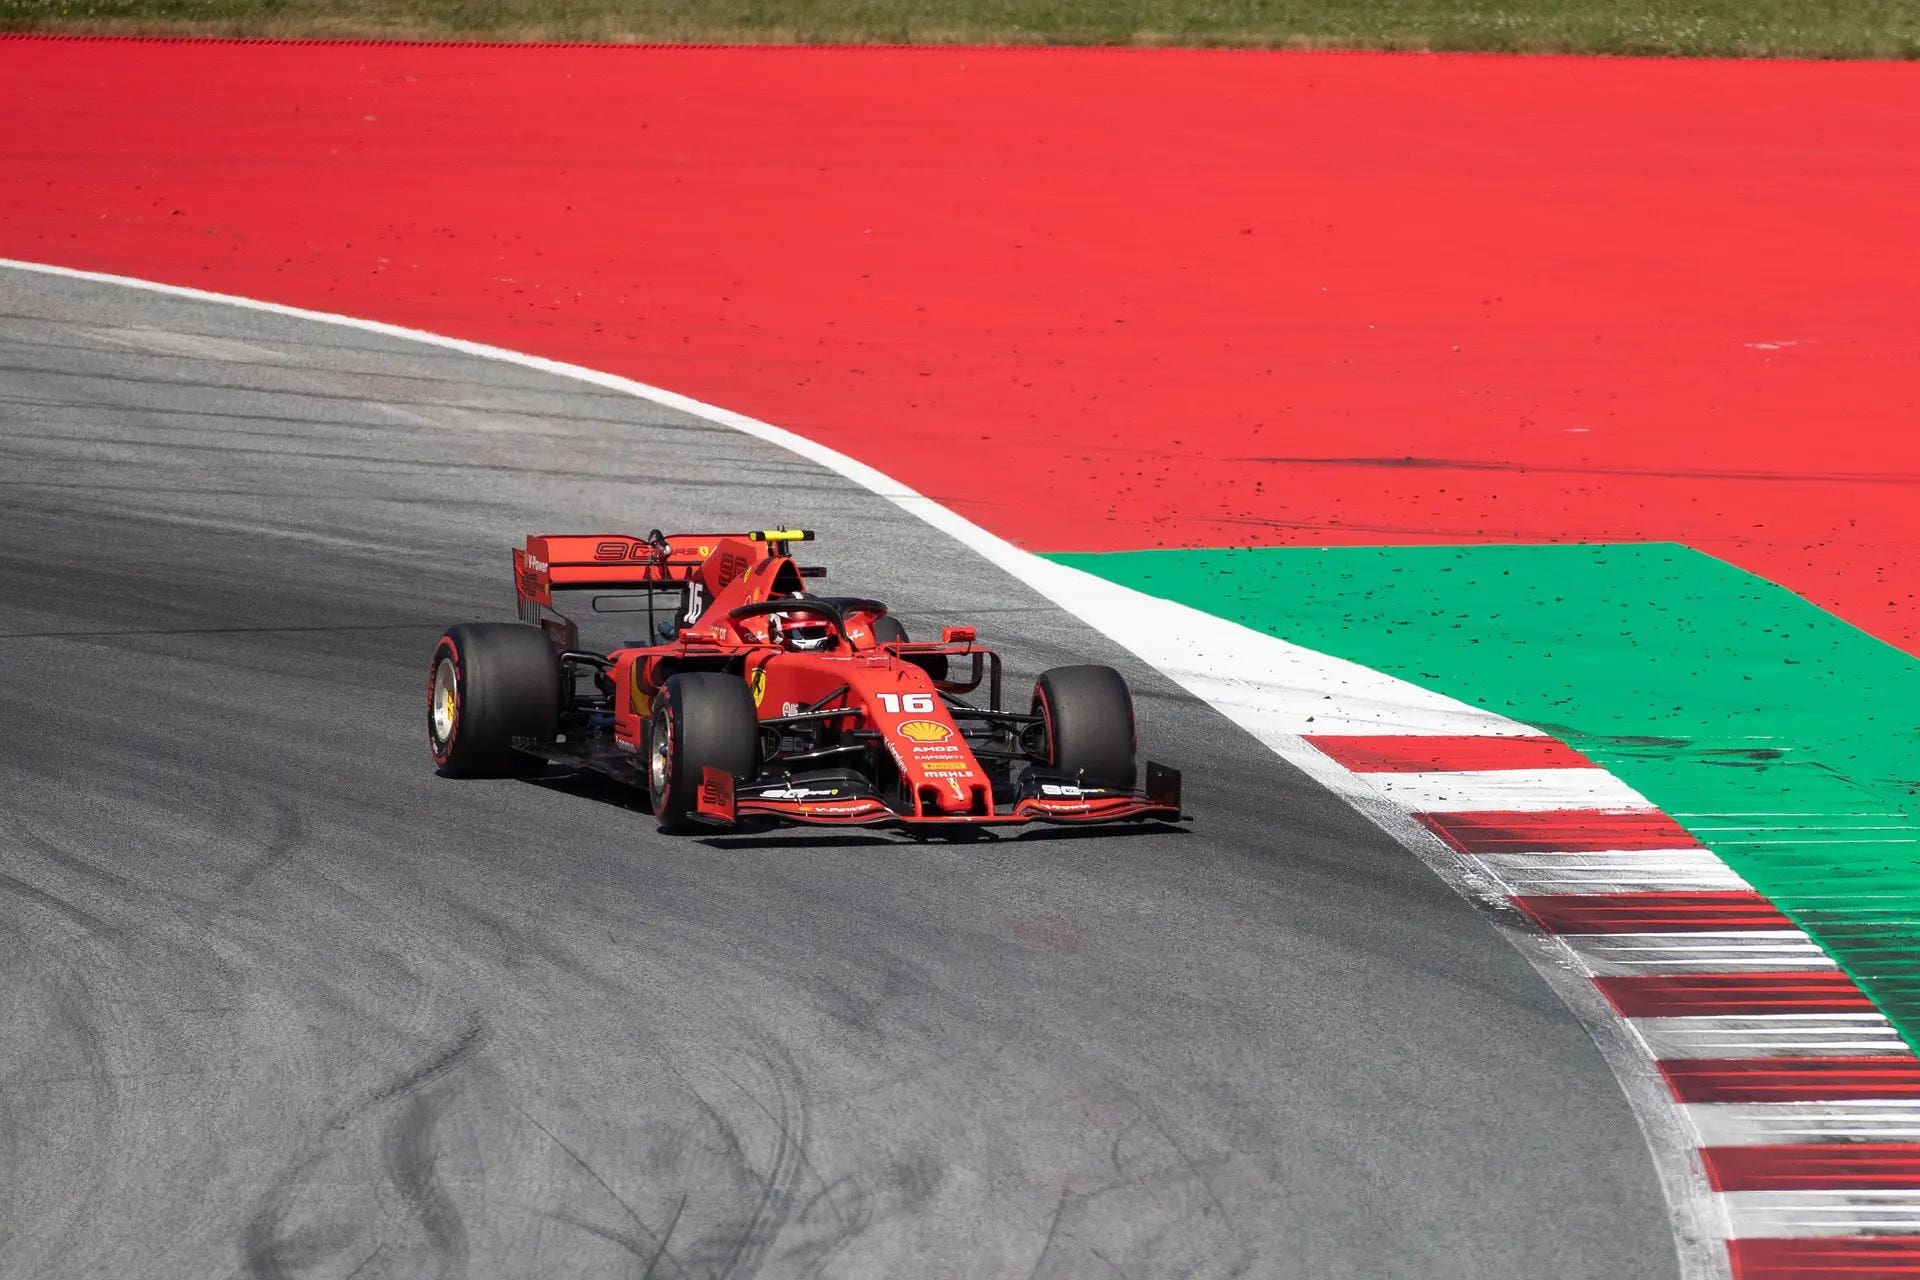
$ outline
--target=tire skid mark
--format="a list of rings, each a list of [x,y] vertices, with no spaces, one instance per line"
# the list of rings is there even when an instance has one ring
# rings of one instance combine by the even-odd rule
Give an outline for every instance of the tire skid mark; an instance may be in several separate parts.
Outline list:
[[[744,1216],[724,1220],[698,1241],[697,1257],[714,1261],[711,1273],[716,1280],[750,1280],[757,1275],[773,1243],[790,1216],[802,1167],[795,1148],[794,1128],[788,1114],[787,1095],[777,1078],[774,1087],[780,1091],[780,1116],[775,1120],[773,1150],[764,1174],[748,1152],[740,1130],[691,1081],[686,1084],[695,1102],[724,1141],[734,1179],[747,1185],[753,1201]],[[754,1094],[729,1076],[727,1080],[765,1115],[768,1109]],[[803,1106],[799,1127],[803,1142],[807,1124]]]
[[[717,1280],[753,1280],[777,1258],[779,1274],[827,1275],[836,1258],[871,1226],[874,1219],[873,1198],[858,1170],[830,1175],[812,1155],[811,1107],[802,1071],[785,1046],[767,1037],[748,1034],[747,1073],[711,1066],[739,1107],[701,1089],[671,1062],[665,1065],[680,1081],[707,1130],[719,1139],[724,1177],[744,1196],[745,1205],[722,1216],[683,1251],[683,1260],[699,1274]],[[829,1220],[817,1231],[808,1225],[824,1204]]]
[[[1205,1194],[1209,1206],[1205,1212],[1218,1213],[1223,1224],[1232,1229],[1233,1219],[1214,1187],[1211,1179],[1164,1123],[1157,1112],[1142,1101],[1136,1093],[1115,1081],[1108,1080],[1109,1085],[1137,1109],[1137,1118],[1152,1128],[1177,1158],[1186,1173]],[[1125,1135],[1134,1125],[1130,1122],[1117,1131],[1111,1149],[1112,1159],[1116,1172],[1121,1170],[1119,1152]]]
[[[792,1088],[777,1091],[778,1108],[770,1107],[765,1100],[723,1070],[722,1075],[773,1125],[779,1140],[778,1151],[791,1154],[796,1166],[795,1182],[797,1191],[798,1173],[803,1171],[818,1183],[819,1191],[809,1205],[823,1198],[833,1212],[837,1224],[844,1230],[848,1221],[832,1193],[834,1183],[825,1178],[814,1164],[808,1150],[810,1123],[809,1106],[801,1084],[801,1075],[789,1052],[781,1046],[778,1051],[780,1070],[775,1079],[792,1082]],[[795,1133],[793,1118],[795,1111],[798,1115],[799,1132]],[[786,1208],[791,1209],[792,1201],[789,1197]],[[798,1219],[805,1221],[804,1209]]]
[[[1142,1234],[1128,1246],[1144,1275],[1192,1273],[1192,1263],[1182,1261],[1182,1251],[1189,1246],[1201,1248],[1207,1261],[1227,1276],[1250,1274],[1260,1258],[1237,1240],[1233,1219],[1213,1187],[1212,1179],[1152,1110],[1141,1103],[1136,1092],[1109,1078],[1102,1082],[1112,1091],[1112,1105],[1129,1113],[1115,1125],[1106,1155],[1114,1177],[1098,1180],[1073,1175],[1061,1183],[1029,1277],[1045,1274],[1076,1275],[1085,1273],[1089,1256],[1114,1275],[1136,1274],[1098,1246],[1105,1226],[1117,1218],[1132,1223]],[[1198,1227],[1207,1241],[1201,1245],[1185,1233],[1188,1227]],[[1222,1226],[1230,1233],[1226,1240],[1217,1235]],[[1153,1220],[1156,1230],[1144,1229]]]
[[[84,929],[92,938],[111,944],[114,962],[125,972],[171,965],[193,974],[196,985],[229,991],[236,980],[232,968],[208,942],[208,914],[197,900],[151,882],[126,876],[69,850],[56,834],[45,831],[20,812],[6,812],[3,823],[21,847],[20,875],[0,871],[0,885],[20,898],[53,911]],[[156,902],[168,905],[170,914],[151,911]],[[44,874],[29,880],[35,870]]]
[[[125,934],[121,928],[75,905],[65,898],[36,886],[5,872],[0,872],[0,888],[28,902],[59,915],[90,934],[113,939],[120,939]]]
[[[41,871],[52,873],[44,884],[2,872],[0,878],[20,896],[60,912],[95,935],[113,941],[123,967],[188,972],[196,983],[234,991],[244,985],[233,964],[213,942],[223,936],[219,929],[220,909],[204,898],[179,890],[165,874],[125,875],[65,847],[69,833],[47,832],[20,812],[5,813],[4,823]],[[291,836],[283,832],[269,845],[290,851],[305,835],[297,829]],[[151,823],[127,832],[126,847],[135,849]],[[95,898],[105,901],[104,909],[93,905]]]
[[[433,1094],[417,1085],[406,1091],[407,1102],[389,1126],[386,1139],[386,1166],[391,1179],[404,1198],[410,1214],[425,1234],[436,1266],[431,1274],[442,1279],[465,1276],[468,1257],[467,1234],[457,1207],[438,1180],[435,1129],[441,1109]],[[465,1053],[464,1048],[448,1060],[456,1064]],[[422,1084],[435,1077],[424,1077]]]
[[[302,847],[307,842],[307,830],[297,802],[268,795],[265,800],[272,812],[272,828],[263,838],[261,852],[228,880],[224,896],[229,899],[244,895],[277,865]]]
[[[433,1277],[449,1280],[466,1275],[468,1247],[464,1221],[438,1176],[437,1124],[448,1099],[440,1094],[487,1044],[491,1033],[476,1011],[469,1014],[460,1032],[434,1055],[380,1089],[336,1111],[307,1149],[268,1184],[245,1223],[239,1243],[243,1273],[261,1280],[292,1280],[363,1241],[364,1228],[347,1222],[292,1226],[301,1187],[314,1181],[323,1164],[338,1154],[342,1138],[364,1117],[394,1102],[402,1104],[381,1131],[384,1172],[405,1207],[405,1217],[424,1238]],[[355,1268],[363,1269],[382,1254],[395,1252],[396,1242],[385,1233]]]
[[[645,1239],[568,1215],[554,1214],[550,1216],[569,1225],[592,1233],[618,1244],[637,1259],[645,1261],[648,1275],[652,1276],[664,1259],[682,1276],[690,1275],[685,1264],[669,1250],[672,1237],[688,1202],[688,1195],[682,1193],[664,1231],[655,1231],[641,1216],[629,1200],[613,1188],[592,1164],[572,1146],[560,1138],[546,1125],[523,1109],[516,1107],[516,1111],[565,1154],[570,1161],[588,1175],[621,1209]]]
[[[490,1029],[477,1012],[470,1012],[463,1030],[440,1054],[396,1081],[364,1103],[360,1109],[364,1110],[412,1093],[452,1073],[483,1049],[491,1038]]]
[[[1053,1248],[1070,1196],[1069,1191],[1063,1186],[1048,1222],[1047,1230],[1028,1276],[1026,1280],[1036,1280]]]
[[[687,1204],[687,1197],[683,1195],[669,1219],[665,1230],[655,1239],[649,1230],[647,1239],[564,1212],[549,1212],[546,1216],[551,1220],[582,1231],[616,1245],[637,1261],[645,1264],[644,1279],[649,1280],[657,1276],[664,1280],[666,1274],[659,1269],[663,1261],[673,1268],[673,1274],[685,1280],[695,1280],[692,1274],[669,1250],[673,1233]]]

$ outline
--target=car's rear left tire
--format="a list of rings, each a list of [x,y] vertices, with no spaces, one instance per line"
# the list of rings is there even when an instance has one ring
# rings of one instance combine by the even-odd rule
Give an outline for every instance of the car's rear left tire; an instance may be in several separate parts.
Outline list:
[[[1137,772],[1137,734],[1133,700],[1123,677],[1109,666],[1085,665],[1050,669],[1039,677],[1033,694],[1032,713],[1042,718],[1042,741],[1050,766],[1078,777],[1081,785],[1117,789],[1133,789]]]
[[[748,684],[737,676],[716,672],[683,672],[669,677],[655,701],[648,741],[648,784],[654,811],[663,829],[676,833],[696,826],[694,816],[705,769],[714,768],[730,775],[738,782],[751,782],[758,771],[759,729],[756,708]]]
[[[449,775],[474,777],[516,775],[539,771],[544,762],[514,749],[514,739],[551,741],[557,736],[563,685],[562,669],[550,642],[540,628],[518,623],[468,623],[448,628],[436,645],[429,673],[428,731],[432,759]]]

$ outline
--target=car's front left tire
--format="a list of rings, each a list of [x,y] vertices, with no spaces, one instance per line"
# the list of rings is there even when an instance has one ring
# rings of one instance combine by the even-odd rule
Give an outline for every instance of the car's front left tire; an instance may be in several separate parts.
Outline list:
[[[515,775],[538,771],[543,762],[513,748],[515,739],[551,741],[557,736],[563,685],[562,668],[550,643],[540,628],[518,623],[468,623],[449,628],[437,642],[429,672],[428,729],[430,750],[435,763],[448,775],[476,777]]]
[[[1049,669],[1038,678],[1033,695],[1032,713],[1041,718],[1045,763],[1078,778],[1083,785],[1121,790],[1133,789],[1137,773],[1137,730],[1132,696],[1121,674],[1107,666],[1082,665]]]

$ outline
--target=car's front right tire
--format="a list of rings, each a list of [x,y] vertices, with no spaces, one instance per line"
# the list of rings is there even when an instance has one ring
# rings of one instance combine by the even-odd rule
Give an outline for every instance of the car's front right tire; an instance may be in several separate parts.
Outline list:
[[[694,816],[705,769],[715,768],[741,782],[752,781],[757,771],[759,744],[757,711],[749,687],[740,677],[718,672],[685,672],[669,677],[655,701],[648,740],[647,767],[649,790],[654,812],[664,830],[676,833],[696,826]]]
[[[541,762],[514,749],[514,739],[552,741],[557,735],[563,684],[562,669],[547,636],[537,627],[515,623],[468,623],[449,628],[437,643],[429,671],[428,728],[430,752],[436,764],[449,775],[478,777],[520,774],[536,770]]]

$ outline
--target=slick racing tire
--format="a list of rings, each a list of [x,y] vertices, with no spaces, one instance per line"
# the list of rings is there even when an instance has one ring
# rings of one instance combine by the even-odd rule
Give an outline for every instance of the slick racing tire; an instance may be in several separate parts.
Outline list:
[[[1136,725],[1132,697],[1120,673],[1107,666],[1083,665],[1050,669],[1039,677],[1033,694],[1032,713],[1042,718],[1042,741],[1049,765],[1077,777],[1083,786],[1131,790],[1136,778]]]
[[[685,672],[669,677],[655,702],[648,742],[648,784],[654,811],[663,829],[672,832],[690,830],[705,769],[711,767],[731,775],[739,782],[752,782],[758,768],[759,728],[752,692],[739,676],[713,672]]]
[[[890,643],[910,643],[910,638],[904,625],[890,615],[884,615],[874,621],[871,628],[875,642],[882,645]],[[946,654],[912,654],[903,656],[906,661],[925,670],[931,678],[937,681],[945,681],[948,677],[950,663]]]
[[[562,690],[562,670],[552,646],[539,628],[519,623],[474,623],[452,626],[437,643],[429,673],[428,728],[430,749],[437,766],[450,775],[475,777],[521,775],[540,771],[544,762],[512,749],[516,737],[548,742],[557,736]]]

